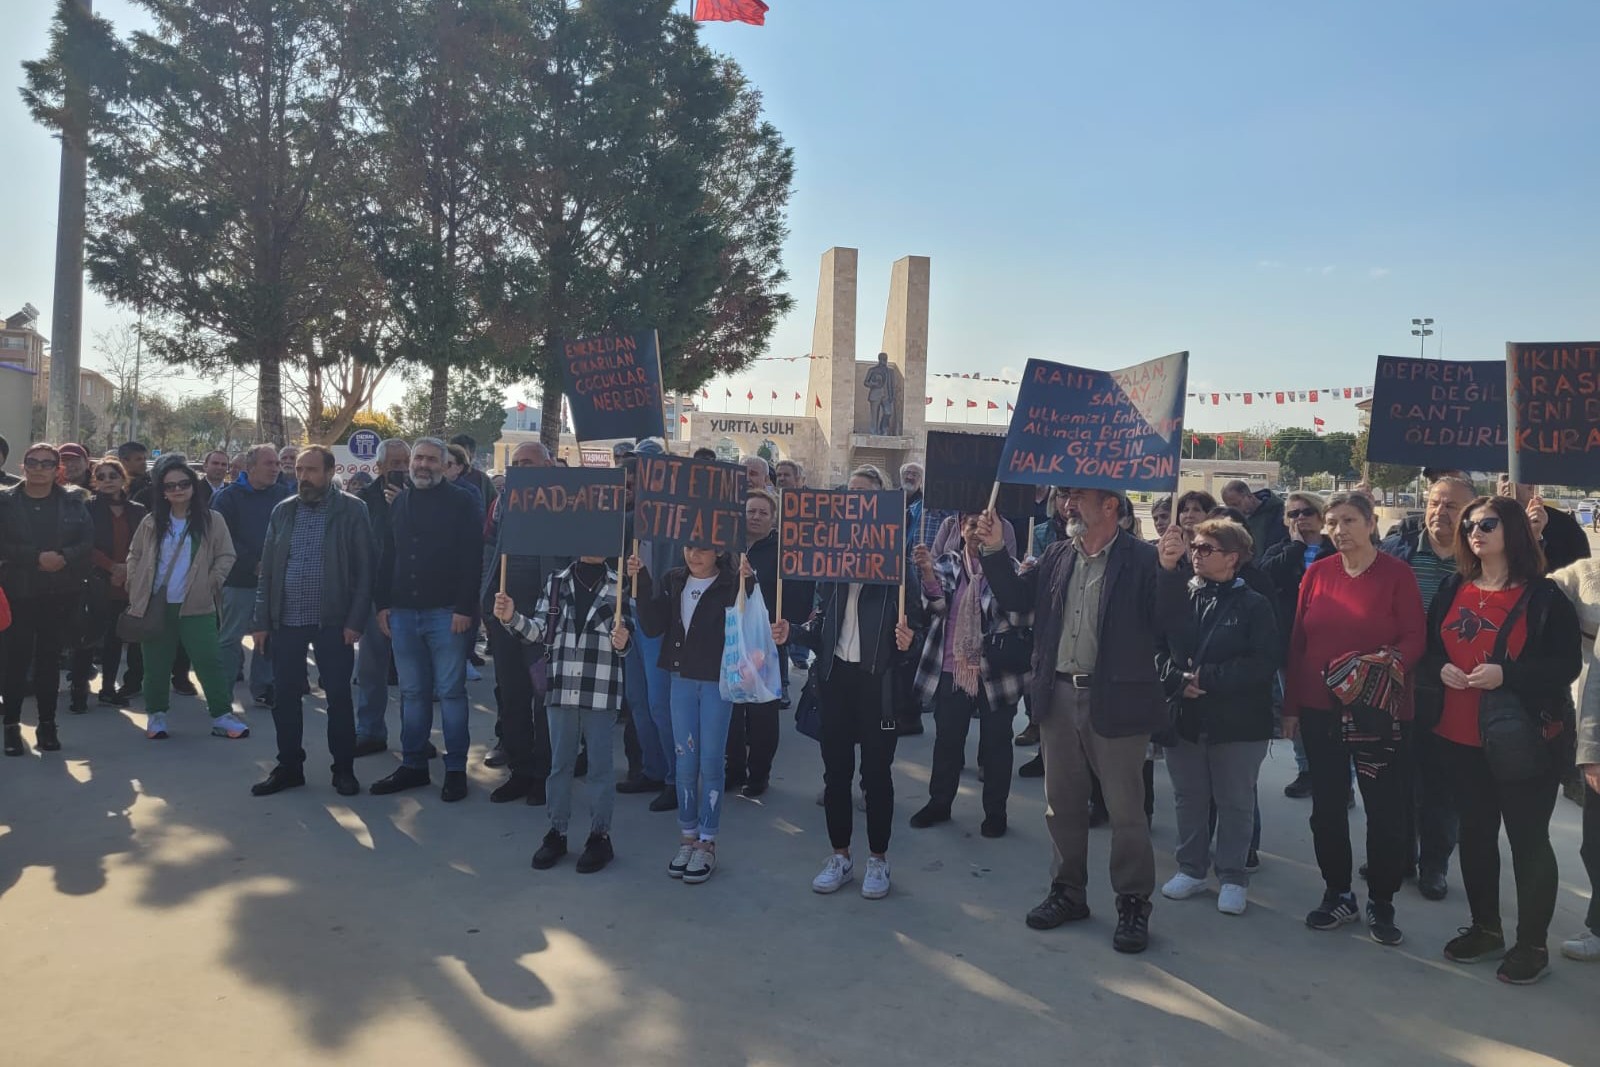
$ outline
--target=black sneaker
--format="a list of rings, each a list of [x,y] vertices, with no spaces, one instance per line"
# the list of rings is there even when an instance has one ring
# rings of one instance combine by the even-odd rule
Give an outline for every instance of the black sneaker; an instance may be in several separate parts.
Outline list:
[[[466,773],[462,771],[446,771],[441,793],[441,799],[446,802],[457,802],[465,799],[468,794],[468,782]]]
[[[1403,933],[1394,922],[1395,912],[1392,902],[1381,902],[1369,899],[1366,906],[1366,916],[1370,937],[1377,943],[1388,946],[1399,946],[1404,940]]]
[[[1419,874],[1417,882],[1419,891],[1424,898],[1431,901],[1443,900],[1448,894],[1448,883],[1446,875],[1442,872],[1423,872]]]
[[[608,835],[601,833],[591,833],[586,841],[584,849],[576,863],[576,871],[581,874],[595,873],[604,868],[614,857],[614,851]]]
[[[61,747],[58,736],[57,725],[53,722],[37,724],[35,746],[40,751],[59,751]]]
[[[1499,959],[1507,954],[1502,930],[1491,929],[1475,924],[1458,929],[1458,936],[1447,943],[1443,955],[1450,961],[1463,964],[1473,964],[1489,959]]]
[[[391,774],[373,783],[369,788],[369,793],[373,795],[387,795],[414,788],[430,785],[430,776],[427,768],[414,768],[401,766]]]
[[[306,784],[302,768],[289,768],[278,764],[269,773],[267,777],[250,788],[253,796],[268,796],[292,788],[300,787]]]
[[[1008,826],[1007,817],[1001,813],[1000,815],[988,815],[981,824],[980,829],[981,835],[986,838],[997,838],[1005,836]]]
[[[489,799],[494,804],[504,803],[525,798],[533,789],[537,783],[537,779],[526,775],[520,775],[513,773],[506,781],[491,791]]]
[[[128,698],[117,691],[107,690],[101,690],[97,695],[98,704],[115,707],[125,707],[129,703]]]
[[[566,836],[551,828],[546,834],[541,845],[532,858],[531,864],[534,869],[543,870],[553,867],[568,851]]]
[[[927,828],[943,822],[950,821],[951,815],[950,810],[933,803],[929,803],[910,817],[909,824],[912,828]]]
[[[1550,972],[1548,950],[1542,947],[1532,947],[1519,944],[1514,946],[1502,961],[1497,971],[1497,979],[1510,984],[1524,985],[1533,984]]]
[[[1122,895],[1117,898],[1118,921],[1113,936],[1113,947],[1116,951],[1126,953],[1139,953],[1146,949],[1149,940],[1148,921],[1152,906],[1148,899],[1132,895]]]
[[[1339,893],[1327,890],[1320,905],[1306,916],[1306,925],[1316,930],[1331,930],[1356,920],[1359,916],[1358,905],[1354,894],[1349,892]]]
[[[1019,766],[1017,773],[1019,778],[1042,778],[1044,773],[1042,753]]]
[[[1053,883],[1045,899],[1028,913],[1025,922],[1031,928],[1037,930],[1053,929],[1067,922],[1087,919],[1091,913],[1086,902],[1070,900],[1066,887],[1060,883]]]
[[[1301,772],[1284,788],[1283,792],[1286,797],[1298,799],[1302,799],[1312,796],[1312,780],[1309,772]]]

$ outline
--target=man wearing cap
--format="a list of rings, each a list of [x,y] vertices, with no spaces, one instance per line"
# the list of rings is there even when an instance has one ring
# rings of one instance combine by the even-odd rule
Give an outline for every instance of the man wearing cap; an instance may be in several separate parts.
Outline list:
[[[86,449],[80,444],[70,442],[60,446],[58,450],[61,458],[61,472],[62,484],[73,486],[89,491],[91,487],[88,463],[89,458]]]
[[[1068,491],[1066,538],[1048,546],[1036,566],[1020,573],[1005,546],[1001,525],[992,511],[981,517],[978,530],[983,570],[1001,611],[1034,614],[1035,649],[1028,698],[1038,723],[1045,770],[1046,820],[1054,851],[1049,895],[1026,916],[1029,927],[1041,930],[1088,918],[1087,871],[1091,770],[1100,778],[1112,826],[1110,873],[1119,915],[1112,946],[1120,952],[1140,952],[1146,948],[1156,866],[1145,812],[1143,770],[1149,737],[1167,724],[1166,700],[1155,668],[1156,608],[1159,570],[1155,547],[1120,530],[1123,496],[1112,491],[1074,488]]]

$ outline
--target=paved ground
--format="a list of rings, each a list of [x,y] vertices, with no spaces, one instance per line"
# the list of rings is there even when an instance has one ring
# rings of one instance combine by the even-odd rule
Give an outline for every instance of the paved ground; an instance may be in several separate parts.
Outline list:
[[[1445,903],[1427,903],[1408,888],[1398,904],[1406,945],[1381,949],[1360,932],[1312,933],[1300,920],[1321,895],[1307,828],[1308,803],[1281,797],[1294,764],[1281,743],[1263,768],[1264,861],[1245,917],[1219,916],[1212,896],[1156,904],[1151,951],[1131,959],[1111,951],[1112,898],[1103,878],[1108,833],[1095,832],[1091,921],[1040,935],[1020,921],[1045,888],[1047,850],[1038,780],[1016,783],[1008,838],[981,839],[975,777],[965,782],[954,823],[918,832],[904,825],[924,794],[932,734],[901,742],[892,894],[886,901],[812,894],[808,882],[826,854],[815,745],[786,728],[772,792],[760,804],[738,800],[725,815],[720,870],[709,884],[689,888],[664,876],[676,837],[673,816],[648,814],[643,797],[618,797],[615,865],[597,876],[531,871],[527,862],[546,827],[541,809],[489,805],[481,744],[473,747],[473,795],[462,805],[441,804],[436,789],[388,798],[338,799],[319,770],[310,787],[263,800],[247,794],[273,754],[269,716],[252,714],[260,733],[241,743],[209,738],[200,704],[178,697],[170,742],[147,743],[133,717],[102,709],[64,721],[64,753],[0,761],[0,1059],[12,1065],[257,1063],[783,1065],[818,1064],[1527,1064],[1600,1062],[1600,968],[1556,960],[1554,975],[1532,989],[1501,986],[1490,968],[1448,965],[1439,950],[1466,916],[1458,880]],[[1578,808],[1561,800],[1554,830],[1563,876],[1553,940],[1579,927],[1589,889],[1578,861]],[[1157,770],[1159,877],[1172,873],[1170,796],[1164,770]],[[490,738],[489,682],[475,684],[474,738]],[[389,772],[395,760],[375,755],[357,763],[363,783]],[[307,736],[315,767],[327,758],[315,725]]]

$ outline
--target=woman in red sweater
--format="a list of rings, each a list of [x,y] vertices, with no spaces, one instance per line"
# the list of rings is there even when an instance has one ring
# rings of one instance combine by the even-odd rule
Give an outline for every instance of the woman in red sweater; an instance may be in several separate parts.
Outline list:
[[[1366,912],[1370,935],[1381,944],[1398,945],[1404,938],[1395,923],[1393,897],[1400,887],[1406,862],[1405,811],[1410,791],[1403,750],[1411,729],[1411,676],[1425,649],[1426,621],[1416,580],[1408,564],[1378,552],[1373,536],[1377,524],[1370,499],[1357,493],[1331,495],[1325,512],[1326,534],[1338,553],[1311,564],[1302,580],[1289,650],[1282,728],[1286,739],[1301,733],[1312,779],[1313,808],[1310,823],[1326,894],[1305,920],[1313,929],[1333,929],[1359,918],[1358,902],[1351,889],[1352,863],[1348,817],[1349,767],[1357,748],[1345,736],[1354,731],[1325,677],[1331,665],[1348,657],[1392,650],[1405,672],[1405,683],[1392,706],[1393,717],[1400,722],[1398,745],[1363,750],[1357,777],[1366,813],[1369,899]]]

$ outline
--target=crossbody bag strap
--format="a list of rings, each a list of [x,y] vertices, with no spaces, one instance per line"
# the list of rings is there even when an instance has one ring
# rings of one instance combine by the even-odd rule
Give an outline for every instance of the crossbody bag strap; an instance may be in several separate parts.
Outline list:
[[[1515,623],[1525,611],[1532,597],[1533,586],[1531,582],[1524,585],[1522,593],[1508,614],[1497,637],[1489,661],[1503,666],[1506,658],[1511,633]]]

